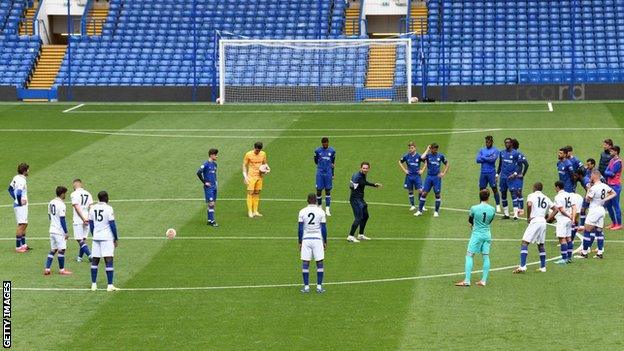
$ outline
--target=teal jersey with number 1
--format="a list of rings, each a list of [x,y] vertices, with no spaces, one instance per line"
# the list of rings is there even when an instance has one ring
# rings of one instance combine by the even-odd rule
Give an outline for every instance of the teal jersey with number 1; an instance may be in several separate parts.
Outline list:
[[[495,208],[488,204],[484,203],[480,203],[480,204],[472,206],[470,210],[470,215],[473,219],[472,235],[481,236],[491,236],[490,226],[495,216]]]

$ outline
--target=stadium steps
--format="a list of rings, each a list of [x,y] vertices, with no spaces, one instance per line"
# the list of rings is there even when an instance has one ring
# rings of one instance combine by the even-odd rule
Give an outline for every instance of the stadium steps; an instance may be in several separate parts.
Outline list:
[[[49,89],[53,86],[60,68],[68,46],[62,45],[43,45],[39,59],[36,63],[30,80],[26,86],[30,89]]]
[[[101,35],[102,33],[103,26],[106,21],[108,15],[109,9],[108,7],[101,7],[95,8],[95,7],[90,10],[87,19],[87,23],[86,27],[87,33],[85,34],[92,36],[96,35],[97,36]]]
[[[359,36],[360,32],[360,7],[351,7],[346,10],[345,17],[345,24],[344,35],[349,36]]]
[[[366,81],[366,88],[389,88],[393,87],[396,62],[396,45],[370,45],[369,52],[368,67]]]
[[[410,10],[410,17],[411,21],[410,22],[411,26],[410,31],[418,35],[423,35],[427,33],[428,17],[428,10],[426,6],[427,5],[423,6],[424,3],[419,3],[413,4]],[[422,26],[420,25],[422,21]]]
[[[33,27],[34,17],[37,11],[40,2],[34,2],[32,7],[26,9],[24,13],[24,17],[19,26],[19,36],[30,36],[34,35]]]

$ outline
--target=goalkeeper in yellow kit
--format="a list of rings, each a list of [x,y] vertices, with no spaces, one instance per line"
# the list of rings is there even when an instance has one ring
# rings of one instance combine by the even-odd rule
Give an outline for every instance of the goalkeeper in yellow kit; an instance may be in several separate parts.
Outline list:
[[[263,216],[259,213],[258,209],[260,197],[260,191],[262,190],[263,180],[263,174],[260,170],[260,166],[267,163],[266,153],[262,150],[263,146],[262,142],[256,142],[254,145],[254,149],[246,153],[243,160],[242,169],[244,181],[247,187],[247,196],[246,200],[248,212],[250,218]]]

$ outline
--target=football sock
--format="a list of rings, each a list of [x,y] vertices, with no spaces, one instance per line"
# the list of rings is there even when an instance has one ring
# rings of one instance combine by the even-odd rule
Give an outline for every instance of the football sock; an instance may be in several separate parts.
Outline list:
[[[564,243],[560,245],[561,257],[564,260],[566,260],[568,256],[567,255],[568,251],[568,247],[567,243]]]
[[[470,284],[471,274],[471,273],[473,266],[473,256],[469,255],[466,255],[465,262],[465,277],[464,282]]]
[[[409,202],[411,206],[414,206],[415,204],[414,196],[413,192],[410,192],[408,195]]]
[[[249,194],[247,194],[246,202],[247,206],[248,212],[254,212],[252,211],[253,207],[253,195]]]
[[[258,194],[257,194],[253,196],[253,204],[252,208],[254,213],[258,213],[259,203],[260,199],[260,195]]]
[[[320,287],[322,284],[324,273],[324,266],[323,262],[317,262],[317,287]]]
[[[526,263],[528,254],[528,245],[521,244],[520,264],[520,267],[526,267]]]
[[[583,236],[583,247],[582,251],[585,255],[591,246],[591,241],[592,241],[590,232],[586,230],[585,229]]]
[[[215,219],[215,210],[214,205],[210,206],[209,205],[207,215],[208,217],[208,221],[214,221]]]
[[[496,205],[500,205],[500,196],[498,191],[496,191],[495,193],[494,191],[494,196]]]
[[[78,256],[80,258],[82,258],[84,254],[83,242],[82,240],[78,242],[79,247],[79,251]]]
[[[317,205],[320,205],[318,206],[322,205],[322,196],[318,195],[317,194],[316,200],[317,198]]]
[[[21,237],[16,235],[16,249],[21,247]]]
[[[441,199],[440,198],[436,198],[435,203],[435,212],[439,212],[440,207],[441,203]]]
[[[490,260],[489,255],[485,254],[484,256],[483,254],[483,266],[482,281],[486,283],[489,275],[490,267]]]
[[[21,238],[21,246],[27,245],[26,244],[26,233],[24,233]]]
[[[514,198],[512,198],[512,205],[514,214],[516,213],[516,209],[518,208],[517,200],[514,196]]]
[[[601,231],[597,231],[596,234],[596,238],[598,250],[598,254],[602,254],[602,253],[604,246],[604,233]]]
[[[89,247],[88,247],[86,239],[83,239],[81,242],[81,256],[82,258],[82,253],[86,254],[89,257],[91,257],[91,253]]]
[[[53,260],[54,254],[53,250],[52,252],[51,250],[48,254],[45,266],[46,269],[50,269]]]
[[[359,225],[359,222],[356,220],[352,223],[351,228],[349,234],[349,236],[354,236],[355,233]]]
[[[508,214],[508,201],[505,195],[502,198],[502,207],[507,211],[506,214],[507,216]]]
[[[106,266],[106,272],[108,284],[111,285],[113,284],[113,279],[114,273],[113,262],[112,260],[109,262],[105,262]]]
[[[328,208],[330,207],[331,199],[331,195],[326,195],[325,198],[326,207]]]
[[[577,227],[575,226],[573,226],[571,233],[571,242],[575,242],[574,241],[576,237]]]
[[[518,217],[519,208],[515,206],[513,208],[513,215],[514,217]]]
[[[574,243],[573,241],[569,241],[568,243],[567,241],[567,255],[568,259],[572,259],[573,255],[574,247]]]
[[[98,270],[98,266],[93,264],[91,266],[91,275],[92,283],[96,283]]]
[[[545,268],[546,264],[546,254],[544,246],[542,245],[543,246],[538,246],[538,249],[540,257],[540,266],[541,268]]]
[[[521,209],[524,209],[524,201],[523,197],[520,197],[518,201],[519,205],[520,210]]]
[[[420,197],[419,200],[419,211],[423,212],[421,211],[423,210],[425,205],[425,200],[427,200],[423,197]]]
[[[64,269],[65,259],[64,253],[59,253],[57,256],[59,267],[60,270],[62,270]]]
[[[302,267],[303,282],[305,286],[308,286],[309,284],[309,262],[303,262]]]
[[[590,249],[593,245],[595,238],[596,237],[594,232],[593,232],[591,233],[590,234],[589,247]]]

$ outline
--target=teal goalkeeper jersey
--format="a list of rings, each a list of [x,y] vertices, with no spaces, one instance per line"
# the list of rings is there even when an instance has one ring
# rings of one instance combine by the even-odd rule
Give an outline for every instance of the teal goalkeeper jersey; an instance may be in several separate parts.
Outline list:
[[[472,206],[470,210],[470,217],[473,218],[473,225],[472,234],[482,236],[491,236],[490,226],[495,216],[495,208],[490,205],[484,203],[480,203],[480,204]]]

